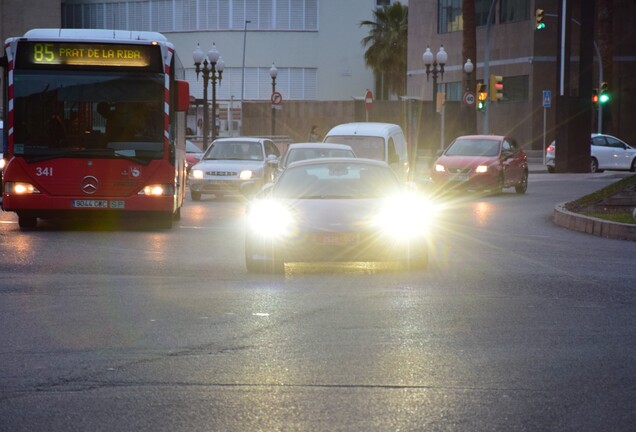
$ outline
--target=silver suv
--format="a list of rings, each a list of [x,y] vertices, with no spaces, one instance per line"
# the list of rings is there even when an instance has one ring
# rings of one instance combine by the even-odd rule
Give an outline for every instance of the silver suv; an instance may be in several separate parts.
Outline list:
[[[255,181],[261,185],[272,181],[280,156],[280,152],[274,142],[264,138],[237,137],[216,139],[208,148],[201,158],[201,160],[191,168],[188,178],[191,199],[198,202],[203,194],[212,194],[218,198],[226,194],[235,194],[240,193],[241,184]]]

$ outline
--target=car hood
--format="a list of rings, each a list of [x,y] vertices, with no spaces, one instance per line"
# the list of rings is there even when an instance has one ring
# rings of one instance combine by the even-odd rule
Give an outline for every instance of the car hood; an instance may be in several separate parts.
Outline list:
[[[377,198],[371,199],[307,199],[283,200],[290,207],[299,226],[304,231],[328,231],[333,232],[362,231],[368,228],[370,223],[382,208],[385,200]]]
[[[443,155],[437,159],[436,163],[443,165],[447,168],[463,168],[461,169],[472,168],[481,165],[489,165],[495,163],[499,158],[495,156],[451,156]]]
[[[205,171],[209,171],[230,170],[237,171],[249,169],[252,170],[257,170],[263,167],[266,161],[235,160],[200,160],[192,169],[199,169]]]

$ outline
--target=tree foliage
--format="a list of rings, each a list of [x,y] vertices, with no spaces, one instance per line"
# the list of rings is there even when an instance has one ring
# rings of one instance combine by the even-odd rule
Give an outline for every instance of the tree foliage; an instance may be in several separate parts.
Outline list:
[[[369,28],[369,35],[363,38],[362,43],[366,50],[364,56],[367,66],[373,70],[376,78],[384,76],[384,83],[390,93],[397,94],[404,94],[406,85],[407,48],[408,28],[408,7],[397,2],[386,7],[374,10],[374,21],[366,20],[361,21],[360,26],[365,26]]]

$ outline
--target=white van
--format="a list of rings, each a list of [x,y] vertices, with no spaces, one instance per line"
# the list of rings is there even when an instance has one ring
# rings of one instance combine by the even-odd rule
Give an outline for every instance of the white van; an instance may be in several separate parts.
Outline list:
[[[326,135],[322,142],[345,144],[350,146],[358,157],[386,161],[397,173],[404,182],[408,179],[409,169],[408,146],[403,131],[399,125],[388,123],[366,122],[345,123],[334,127]]]

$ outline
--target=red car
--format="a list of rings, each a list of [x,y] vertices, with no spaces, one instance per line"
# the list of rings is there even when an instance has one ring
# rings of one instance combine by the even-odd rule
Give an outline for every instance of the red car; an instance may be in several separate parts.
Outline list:
[[[202,156],[204,152],[201,148],[190,140],[186,140],[186,152],[187,172],[189,173],[191,167],[198,163]]]
[[[514,187],[517,193],[523,194],[527,191],[528,177],[528,166],[527,157],[524,151],[520,149],[514,139],[506,136],[486,135],[459,136],[450,144],[436,161],[433,168],[431,176],[434,184],[437,188],[481,191],[488,190],[499,194],[504,188]]]

